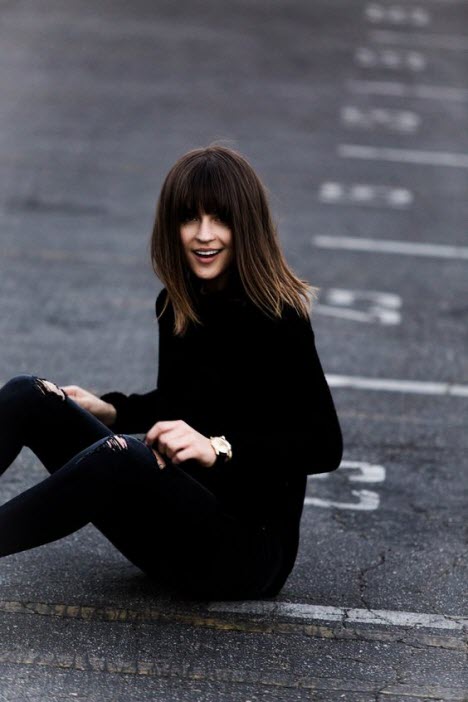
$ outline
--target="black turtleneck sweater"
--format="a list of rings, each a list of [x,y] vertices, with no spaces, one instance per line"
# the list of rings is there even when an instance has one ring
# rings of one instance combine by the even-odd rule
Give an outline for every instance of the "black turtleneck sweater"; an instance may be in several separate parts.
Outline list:
[[[290,570],[296,556],[307,475],[331,471],[339,467],[342,455],[342,436],[334,405],[316,349],[310,320],[302,317],[291,307],[285,307],[281,319],[270,318],[251,302],[240,288],[231,286],[222,291],[195,295],[203,325],[192,325],[183,337],[173,334],[174,315],[170,304],[159,321],[159,360],[157,388],[145,394],[106,393],[100,397],[116,406],[117,418],[112,428],[116,433],[146,433],[156,421],[181,419],[207,437],[222,435],[232,444],[233,456],[227,464],[217,461],[212,468],[203,468],[193,459],[179,465],[216,494],[230,512],[244,520],[273,529],[280,536],[285,554],[285,572]],[[156,299],[156,314],[160,315],[167,292],[164,288]]]

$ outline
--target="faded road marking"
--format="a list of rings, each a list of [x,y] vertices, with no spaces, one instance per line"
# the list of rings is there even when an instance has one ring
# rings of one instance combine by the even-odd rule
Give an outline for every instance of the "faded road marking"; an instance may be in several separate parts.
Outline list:
[[[468,50],[468,36],[464,35],[429,33],[416,33],[402,32],[390,30],[376,30],[369,32],[369,38],[374,42],[380,44],[386,44],[434,49],[439,49],[461,51]]]
[[[341,121],[347,128],[372,129],[378,128],[399,133],[408,134],[416,132],[421,124],[421,118],[417,113],[407,110],[401,110],[378,107],[364,107],[353,105],[346,105],[341,108],[340,115]]]
[[[468,246],[460,246],[402,241],[398,240],[386,240],[355,237],[324,235],[317,235],[312,238],[311,243],[320,248],[343,249],[354,251],[362,251],[376,253],[387,253],[392,254],[454,259],[459,260],[468,260]]]
[[[347,144],[342,144],[338,146],[338,155],[343,158],[353,158],[367,160],[373,160],[403,163],[417,165],[440,166],[468,169],[468,154],[452,152],[426,151],[385,147],[376,147],[363,145]]]
[[[332,288],[324,292],[325,304],[317,303],[314,308],[315,312],[325,315],[337,317],[365,323],[378,323],[386,325],[393,325],[401,323],[401,316],[400,309],[402,305],[402,300],[398,295],[385,292]],[[362,306],[366,309],[354,309]]]
[[[357,502],[346,502],[315,497],[306,496],[304,502],[305,506],[312,506],[324,508],[330,508],[363,511],[374,511],[379,507],[380,501],[380,497],[377,492],[364,489],[359,490],[351,490],[351,495],[357,498]],[[349,482],[365,483],[370,484],[380,483],[385,481],[386,471],[383,466],[361,461],[342,461],[340,467],[340,471],[345,474]],[[308,481],[328,481],[331,475],[330,473],[324,473],[309,476]]]
[[[324,508],[331,508],[344,510],[363,511],[374,511],[378,509],[380,502],[380,498],[377,492],[362,489],[364,490],[351,490],[351,495],[358,500],[355,502],[343,502],[314,497],[305,497],[304,502],[304,506],[312,506]]]
[[[360,609],[313,605],[298,603],[255,601],[227,602],[213,602],[208,607],[209,611],[247,615],[272,615],[289,619],[299,619],[309,621],[338,621],[344,623],[354,623],[417,628],[444,629],[455,631],[463,631],[468,628],[468,617],[387,610]]]
[[[185,609],[163,602],[158,605],[141,609],[135,609],[104,605],[100,606],[73,604],[0,600],[0,613],[14,616],[16,614],[82,621],[95,621],[120,624],[133,623],[153,624],[160,623],[172,623],[227,632],[232,631],[255,634],[296,634],[325,639],[370,641],[414,645],[451,650],[466,651],[467,643],[460,637],[463,633],[458,630],[439,633],[414,627],[403,633],[401,630],[383,626],[370,628],[359,622],[353,624],[346,619],[329,619],[329,626],[322,621],[301,620],[297,617],[285,617],[280,605],[277,616],[270,612],[268,617],[259,618],[248,612],[245,618],[230,618],[226,616],[229,612],[216,616],[205,606],[195,602]],[[214,606],[231,604],[214,602]],[[268,603],[277,606],[283,603]]]
[[[396,379],[373,378],[354,376],[350,376],[331,374],[327,374],[326,377],[330,386],[336,388],[349,388],[380,391],[411,393],[427,395],[442,395],[462,397],[468,397],[468,385],[433,382],[400,380]]]
[[[357,205],[361,206],[386,207],[400,209],[408,208],[413,203],[414,197],[412,192],[405,188],[397,188],[389,186],[363,183],[348,184],[328,181],[321,184],[319,189],[318,196],[319,200],[327,204]]]
[[[394,5],[386,6],[379,3],[371,3],[366,6],[364,13],[366,19],[370,22],[376,24],[386,24],[406,26],[414,26],[419,27],[428,25],[431,20],[429,13],[423,7],[415,7],[405,8],[399,5]]]
[[[428,99],[459,102],[464,102],[468,101],[468,90],[463,88],[458,88],[449,86],[429,85],[420,85],[408,84],[392,81],[358,80],[354,79],[350,79],[347,83],[348,90],[354,94],[375,95],[397,97],[403,97],[413,99]]]
[[[223,667],[209,663],[201,664],[192,664],[182,660],[175,662],[158,659],[158,652],[151,658],[121,657],[72,654],[53,654],[29,650],[25,652],[13,651],[0,652],[0,663],[22,665],[58,669],[141,676],[182,681],[230,683],[240,685],[259,685],[266,689],[270,688],[270,693],[275,697],[279,689],[301,689],[311,691],[370,693],[374,696],[389,695],[405,699],[457,701],[463,702],[466,698],[463,690],[431,685],[420,686],[412,684],[374,682],[363,680],[351,680],[323,677],[302,676],[279,669],[269,672],[260,670],[235,667]],[[264,689],[259,692],[263,696]]]
[[[377,49],[366,47],[360,47],[355,51],[354,58],[356,64],[363,68],[380,68],[392,70],[409,70],[415,72],[424,70],[426,67],[426,62],[425,58],[421,53],[414,51],[406,51],[391,49]]]

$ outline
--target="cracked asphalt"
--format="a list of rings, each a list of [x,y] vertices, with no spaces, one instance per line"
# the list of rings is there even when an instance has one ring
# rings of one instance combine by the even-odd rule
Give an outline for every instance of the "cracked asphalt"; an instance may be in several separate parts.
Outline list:
[[[216,702],[301,701],[378,702],[468,700],[466,582],[468,367],[467,353],[468,247],[466,232],[468,168],[468,6],[465,0],[410,0],[400,3],[347,0],[234,1],[224,4],[206,0],[112,2],[0,1],[0,216],[0,382],[25,371],[61,384],[79,384],[99,394],[112,389],[142,392],[155,386],[158,343],[153,304],[160,287],[151,270],[148,245],[156,198],[166,172],[180,154],[218,139],[244,152],[267,184],[288,262],[321,291],[312,318],[318,348],[343,427],[345,454],[340,471],[310,480],[297,564],[271,610],[250,602],[246,609],[179,599],[150,582],[90,526],[57,543],[3,559],[0,570],[0,702],[55,702],[59,700]],[[36,457],[25,449],[1,480],[3,502],[46,476]]]

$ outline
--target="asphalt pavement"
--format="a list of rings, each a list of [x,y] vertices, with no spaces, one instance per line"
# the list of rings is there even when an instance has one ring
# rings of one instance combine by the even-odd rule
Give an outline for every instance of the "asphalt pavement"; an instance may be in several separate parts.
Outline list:
[[[468,258],[468,3],[464,0],[358,2],[346,0],[123,1],[6,0],[0,3],[0,383],[26,371],[62,384],[79,384],[99,394],[112,390],[143,392],[156,386],[157,332],[153,302],[161,287],[149,264],[149,239],[157,195],[168,169],[185,151],[218,140],[244,153],[267,184],[287,259],[296,272],[321,289],[312,319],[319,354],[333,393],[344,433],[345,451],[342,466],[334,474],[311,477],[303,515],[300,549],[294,570],[278,598],[251,602],[204,602],[179,599],[150,582],[90,526],[61,541],[3,559],[0,568],[0,702],[57,702],[64,699],[104,701],[238,702],[314,700],[356,702],[468,700],[467,634]],[[2,478],[0,499],[4,501],[46,476],[43,467],[26,448]]]

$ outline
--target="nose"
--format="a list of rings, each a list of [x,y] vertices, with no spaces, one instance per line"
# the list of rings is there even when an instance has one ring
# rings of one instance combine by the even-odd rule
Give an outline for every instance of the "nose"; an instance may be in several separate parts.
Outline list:
[[[207,215],[202,215],[196,238],[201,242],[207,243],[211,241],[215,238],[212,229],[210,217]]]

